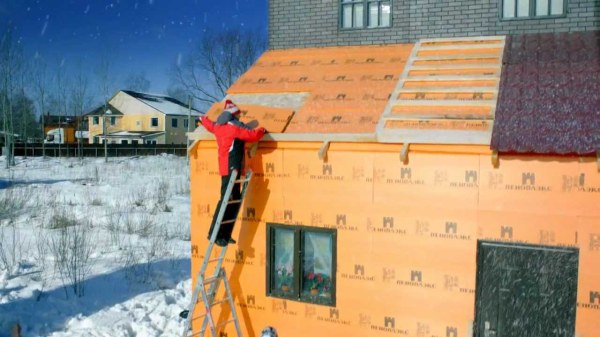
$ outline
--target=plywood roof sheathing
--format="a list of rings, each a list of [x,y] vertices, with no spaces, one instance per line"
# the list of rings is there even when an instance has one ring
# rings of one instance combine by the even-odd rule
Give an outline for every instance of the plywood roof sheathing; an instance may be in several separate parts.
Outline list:
[[[498,94],[499,81],[501,73],[504,37],[472,38],[433,39],[421,40],[415,45],[394,92],[387,104],[377,129],[377,135],[380,142],[459,144],[489,144]]]

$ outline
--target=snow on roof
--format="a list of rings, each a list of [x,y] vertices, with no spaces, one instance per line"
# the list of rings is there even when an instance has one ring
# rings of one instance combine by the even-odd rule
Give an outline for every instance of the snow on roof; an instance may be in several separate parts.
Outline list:
[[[123,90],[121,91],[133,97],[159,111],[167,115],[180,115],[187,116],[189,111],[188,107],[180,101],[174,98],[168,96],[145,93],[141,93],[128,90]],[[191,113],[192,116],[200,116],[202,113],[192,108]]]

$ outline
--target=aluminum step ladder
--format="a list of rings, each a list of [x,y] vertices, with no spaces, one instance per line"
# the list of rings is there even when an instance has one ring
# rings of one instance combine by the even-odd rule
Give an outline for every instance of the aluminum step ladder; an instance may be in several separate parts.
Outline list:
[[[237,213],[232,220],[223,221],[223,217],[225,213],[227,206],[233,204],[241,204],[245,196],[249,182],[252,176],[252,172],[248,171],[245,178],[237,179],[238,171],[233,170],[224,195],[204,257],[203,262],[197,276],[197,281],[193,293],[191,302],[187,310],[181,313],[180,316],[186,319],[182,337],[203,336],[208,326],[213,337],[218,337],[217,330],[230,323],[234,323],[238,337],[242,336],[241,330],[229,284],[224,268],[222,266],[228,246],[222,247],[218,246],[221,250],[218,257],[211,259],[211,254],[215,244],[216,238],[222,223],[235,222],[237,218]],[[232,319],[221,322],[214,322],[213,316],[211,311],[214,306],[219,305],[228,302],[231,311]],[[241,191],[241,196],[239,200],[230,200],[233,188],[238,183],[243,183]],[[192,330],[192,320],[203,318],[202,328],[198,333],[194,334]],[[225,298],[220,300],[214,301],[221,282],[225,285]],[[199,302],[199,297],[201,297],[204,309],[203,313],[196,316],[194,314]],[[212,275],[207,272],[209,264],[214,265]]]

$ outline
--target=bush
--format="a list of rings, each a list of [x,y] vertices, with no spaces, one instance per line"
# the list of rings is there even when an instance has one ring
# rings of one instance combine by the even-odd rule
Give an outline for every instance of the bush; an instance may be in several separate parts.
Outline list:
[[[92,266],[91,255],[95,248],[93,239],[90,234],[90,223],[78,221],[73,214],[64,212],[59,218],[61,225],[56,229],[60,229],[50,238],[50,250],[55,262],[55,270],[59,275],[67,296],[68,296],[68,285],[72,290],[77,297],[83,297],[85,288],[84,281],[91,272]]]

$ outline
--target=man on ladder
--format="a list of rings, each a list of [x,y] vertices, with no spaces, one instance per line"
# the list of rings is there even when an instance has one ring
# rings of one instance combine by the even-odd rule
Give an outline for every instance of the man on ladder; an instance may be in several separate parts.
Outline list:
[[[208,238],[210,241],[215,224],[232,172],[236,169],[241,178],[244,159],[244,154],[245,142],[255,142],[261,139],[263,135],[268,131],[262,127],[253,129],[239,120],[241,113],[240,109],[229,99],[225,101],[224,110],[218,117],[216,122],[213,122],[205,116],[200,118],[200,122],[207,130],[215,135],[218,151],[219,172],[221,176],[221,190],[220,199],[211,224],[208,234]],[[242,203],[232,203],[227,205],[215,242],[219,246],[224,247],[231,243],[235,244],[236,242],[231,236],[240,205]],[[241,196],[240,189],[240,184],[236,183],[232,189],[230,200],[240,200]]]
[[[190,336],[192,320],[203,317],[203,322],[199,335],[203,336],[207,327],[215,337],[217,328],[231,322],[235,323],[237,335],[242,336],[241,329],[235,311],[233,299],[225,271],[222,267],[228,244],[237,242],[230,237],[251,176],[251,171],[247,174],[245,179],[240,179],[243,167],[245,142],[257,142],[267,131],[263,128],[252,129],[238,120],[241,112],[233,102],[226,100],[224,110],[219,116],[216,123],[205,117],[201,117],[200,122],[207,130],[215,135],[217,142],[219,169],[221,177],[221,190],[220,199],[214,214],[208,235],[209,243],[201,266],[197,276],[197,281],[192,296],[192,300],[188,309],[181,312],[180,316],[186,319],[183,336]],[[211,308],[222,303],[228,303],[234,319],[222,322],[214,322]],[[225,288],[225,300],[215,300],[221,281]],[[212,259],[211,254],[214,243],[223,248],[217,258]],[[194,316],[196,305],[200,298],[203,303],[203,312],[198,316]],[[214,266],[212,276],[207,269],[211,262]],[[242,181],[244,185],[243,190],[239,190]],[[213,233],[214,229],[218,233]]]

